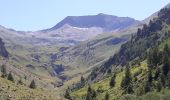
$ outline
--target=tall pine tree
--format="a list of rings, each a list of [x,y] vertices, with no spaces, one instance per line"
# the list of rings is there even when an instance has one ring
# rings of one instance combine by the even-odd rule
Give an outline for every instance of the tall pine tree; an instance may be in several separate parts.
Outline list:
[[[92,89],[90,85],[89,86],[87,91],[86,100],[96,100],[97,95],[96,91]]]
[[[111,78],[110,83],[109,84],[111,88],[115,86],[115,82],[116,74],[114,74]]]
[[[164,75],[167,76],[168,73],[170,69],[170,65],[169,58],[167,52],[164,52],[163,64],[162,69]]]
[[[104,100],[109,100],[109,96],[108,91],[105,95]]]
[[[133,92],[132,85],[132,79],[130,70],[129,66],[126,66],[125,73],[125,77],[123,79],[121,83],[121,87],[125,90],[126,93],[132,93]]]

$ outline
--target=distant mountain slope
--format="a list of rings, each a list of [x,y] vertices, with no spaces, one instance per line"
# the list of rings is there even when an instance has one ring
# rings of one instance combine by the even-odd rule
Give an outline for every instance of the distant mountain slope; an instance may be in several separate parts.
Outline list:
[[[39,31],[38,33],[32,34],[36,37],[42,37],[40,38],[48,37],[49,39],[52,38],[50,39],[55,39],[64,43],[64,41],[70,41],[70,45],[72,41],[74,45],[75,44],[77,43],[75,42],[79,43],[79,42],[87,40],[96,36],[99,34],[103,33],[103,29],[98,27],[92,27],[86,28],[74,27],[68,24],[66,24],[60,27],[60,28],[49,31],[44,33],[45,32]]]
[[[46,38],[50,39],[54,41],[58,40],[59,43],[62,43],[69,44],[70,41],[70,45],[74,45],[77,44],[82,41],[87,41],[85,40],[91,39],[96,36],[100,34],[102,34],[106,32],[117,32],[125,29],[131,26],[136,25],[142,23],[132,18],[126,17],[119,17],[110,15],[102,14],[97,14],[99,15],[80,16],[69,16],[64,19],[53,27],[48,29],[42,30],[35,32],[30,33],[35,37],[40,38]],[[64,42],[64,41],[68,41],[68,42]]]
[[[63,20],[57,24],[53,27],[49,29],[43,31],[48,31],[55,30],[65,25],[66,24],[67,24],[74,27],[84,28],[97,27],[101,28],[105,31],[109,31],[120,30],[125,28],[129,26],[134,24],[138,24],[140,22],[132,18],[126,17],[119,17],[110,15],[102,14],[97,14],[99,15],[79,16],[69,16],[67,17]]]
[[[102,14],[97,14],[99,15],[83,16],[69,16],[64,19],[53,27],[48,29],[33,32],[17,31],[0,26],[0,34],[2,38],[3,38],[5,42],[18,44],[20,45],[24,44],[33,45],[48,45],[55,44],[62,45],[66,45],[70,46],[71,45],[75,45],[81,42],[81,41],[85,41],[105,32],[118,31],[125,29],[130,26],[135,25],[140,23],[140,21],[138,21],[132,18],[126,17],[119,17],[110,15]]]
[[[65,75],[71,76],[79,73],[83,73],[93,68],[101,65],[104,61],[108,60],[109,57],[117,52],[122,44],[128,40],[131,35],[114,35],[114,33],[105,33],[107,34],[100,35],[95,38],[88,41],[84,42],[80,44],[59,52],[52,55],[51,58],[52,63],[59,64],[63,64],[61,65],[67,66],[64,72],[62,72],[66,74]]]

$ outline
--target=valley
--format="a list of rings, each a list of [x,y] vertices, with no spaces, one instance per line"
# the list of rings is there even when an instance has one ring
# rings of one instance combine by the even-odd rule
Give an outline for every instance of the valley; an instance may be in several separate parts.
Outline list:
[[[128,17],[121,17],[100,13],[96,15],[74,16],[68,16],[50,28],[34,31],[19,31],[1,26],[0,27],[0,76],[0,99],[5,100],[167,100],[170,95],[170,59],[169,61],[170,52],[170,3],[163,8],[145,19],[141,21]]]

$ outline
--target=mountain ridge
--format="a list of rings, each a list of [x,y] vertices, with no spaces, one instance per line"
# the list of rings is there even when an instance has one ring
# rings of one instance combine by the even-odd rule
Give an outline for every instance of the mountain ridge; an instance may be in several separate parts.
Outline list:
[[[65,24],[68,24],[74,27],[86,28],[93,27],[98,27],[102,28],[106,31],[112,31],[118,28],[119,27],[120,29],[126,27],[130,25],[139,23],[141,21],[138,21],[132,18],[128,17],[120,17],[112,15],[102,14],[104,13],[100,13],[96,15],[92,15],[78,16],[68,16],[61,21],[57,24],[51,28],[43,30],[40,30],[44,32],[45,32],[57,29],[61,27]],[[125,26],[120,28],[121,25],[123,25]],[[107,26],[106,24],[107,22]],[[126,24],[123,24],[124,23]]]

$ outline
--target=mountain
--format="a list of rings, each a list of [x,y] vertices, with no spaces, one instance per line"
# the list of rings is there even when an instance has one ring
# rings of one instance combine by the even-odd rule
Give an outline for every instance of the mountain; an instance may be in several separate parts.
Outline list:
[[[52,30],[44,33],[45,32],[39,31],[38,33],[34,33],[32,34],[36,37],[42,38],[46,37],[50,39],[57,40],[62,43],[63,41],[63,43],[67,41],[68,41],[68,45],[69,43],[69,42],[74,44],[79,43],[79,42],[87,40],[96,36],[99,34],[103,33],[103,29],[98,27],[92,27],[86,28],[74,27],[68,24],[66,24],[61,27],[57,29]]]
[[[112,99],[119,100],[153,100],[157,99],[160,100],[164,100],[169,99],[170,93],[169,87],[170,87],[169,83],[170,75],[170,58],[169,60],[170,54],[170,8],[163,8],[158,12],[158,16],[152,20],[147,24],[144,24],[142,28],[139,28],[136,34],[132,35],[131,39],[122,45],[121,46],[119,51],[113,55],[99,67],[93,69],[90,75],[85,80],[81,78],[79,83],[73,85],[71,96],[75,98],[73,99],[80,100],[86,100],[78,97],[84,98],[88,98],[92,97],[98,100],[102,100],[104,98],[108,97]],[[91,95],[92,92],[96,95]]]
[[[163,98],[169,99],[170,91],[170,82],[169,84],[170,76],[170,48],[170,10],[167,5],[167,9],[163,9],[150,17],[148,19],[144,24],[131,18],[125,17],[119,17],[110,15],[102,14],[91,16],[71,16],[67,17],[52,28],[34,32],[30,32],[18,31],[0,26],[0,33],[1,37],[5,43],[5,46],[0,38],[0,56],[10,59],[0,59],[0,67],[6,66],[7,70],[8,78],[0,78],[0,98],[23,99],[40,99],[55,100],[60,94],[62,97],[64,92],[67,87],[65,97],[70,99],[72,97],[76,100],[102,100],[103,98],[107,98],[125,100],[128,98],[141,98],[138,100],[146,100],[149,98]],[[30,89],[29,86],[32,79],[36,81],[38,88],[36,89]],[[13,74],[15,82],[11,82],[9,79],[9,73]],[[24,84],[21,84],[21,79]],[[151,19],[153,21],[147,21]],[[92,99],[87,99],[86,97],[90,98]]]
[[[100,15],[88,16],[81,18],[82,16],[78,17],[74,17],[74,21],[82,23],[83,27],[81,26],[72,26],[68,23],[64,23],[62,26],[57,29],[49,30],[45,32],[43,31],[28,32],[24,31],[17,31],[13,29],[9,29],[2,26],[0,26],[0,34],[5,43],[8,50],[10,54],[10,61],[14,63],[16,67],[17,66],[22,66],[33,73],[38,75],[41,77],[50,78],[56,80],[51,83],[58,84],[57,82],[63,82],[79,74],[84,73],[94,67],[99,65],[108,58],[111,54],[115,53],[120,46],[124,42],[129,38],[123,36],[121,37],[119,32],[104,33],[104,27],[98,27],[96,22],[106,18],[102,20],[110,19],[115,20],[115,24],[119,29],[123,30],[129,27],[128,25],[135,25],[141,22],[135,20],[131,18],[122,17],[118,17],[109,15],[99,14]],[[103,53],[106,49],[110,49],[107,53]],[[94,22],[90,22],[97,17],[98,19]],[[105,21],[105,25],[107,23],[109,24],[111,20],[109,21]],[[88,25],[84,23],[87,22],[90,27],[86,27]],[[65,48],[69,49],[65,51],[62,50]],[[111,47],[115,51],[113,52],[111,51]],[[101,38],[93,38],[97,36]],[[68,60],[68,56],[71,60]],[[120,25],[117,24],[120,22]],[[68,72],[72,71],[72,73]],[[117,30],[117,28],[114,29]],[[58,57],[60,58],[55,58]]]
[[[122,43],[123,43],[130,39],[129,37],[135,32],[137,27],[140,22],[132,19],[132,21],[127,18],[114,17],[116,27],[96,25],[96,26],[90,22],[91,15],[89,19],[89,28],[82,21],[82,26],[73,26],[67,23],[60,27],[56,29],[46,31],[26,32],[22,31],[18,31],[0,26],[0,34],[3,40],[10,55],[9,60],[5,63],[5,61],[2,61],[2,64],[7,64],[8,72],[12,72],[17,80],[24,77],[24,76],[29,77],[25,83],[28,87],[30,81],[34,79],[38,82],[40,88],[48,88],[46,89],[56,88],[57,89],[63,85],[62,90],[63,92],[63,88],[67,87],[67,82],[71,81],[83,74],[88,74],[92,69],[101,65],[108,60],[110,56],[116,53],[119,49]],[[102,14],[94,16],[105,16],[100,18],[104,18],[107,16],[111,16],[105,19],[109,19],[114,16],[107,15]],[[110,22],[112,20],[104,22],[105,24]],[[96,22],[101,20],[97,19]],[[99,24],[94,22],[92,23]],[[117,24],[120,22],[120,25]],[[114,31],[115,32],[110,32],[110,31]],[[113,30],[110,28],[114,28]]]
[[[31,32],[17,31],[0,26],[0,32],[1,36],[4,40],[4,41],[9,43],[10,42],[21,45],[23,44],[32,45],[49,45],[53,44],[70,46],[70,45],[74,45],[78,44],[83,41],[85,41],[94,37],[100,34],[102,34],[106,32],[115,32],[115,34],[119,31],[123,30],[129,27],[130,26],[136,25],[142,23],[132,18],[126,17],[119,17],[110,15],[102,14],[97,14],[99,15],[79,16],[69,16],[64,19],[53,27],[51,28],[39,31]]]
[[[55,30],[67,24],[74,27],[82,28],[86,28],[95,27],[102,28],[104,32],[108,31],[112,31],[119,30],[123,29],[134,24],[136,24],[140,23],[140,22],[132,18],[126,17],[120,17],[104,14],[101,13],[97,15],[81,16],[69,16],[67,17],[63,20],[50,29],[44,30],[42,31],[48,31]]]
[[[119,17],[110,15],[102,14],[97,14],[99,15],[80,16],[69,16],[64,19],[53,27],[48,29],[43,30],[31,33],[34,37],[43,38],[50,38],[48,39],[58,40],[58,42],[64,43],[65,41],[69,41],[72,46],[73,45],[76,44],[82,41],[85,41],[94,37],[100,34],[107,32],[116,32],[125,29],[130,26],[140,24],[140,21],[138,21],[132,18],[126,17]],[[67,43],[70,44],[67,42],[65,43]]]

